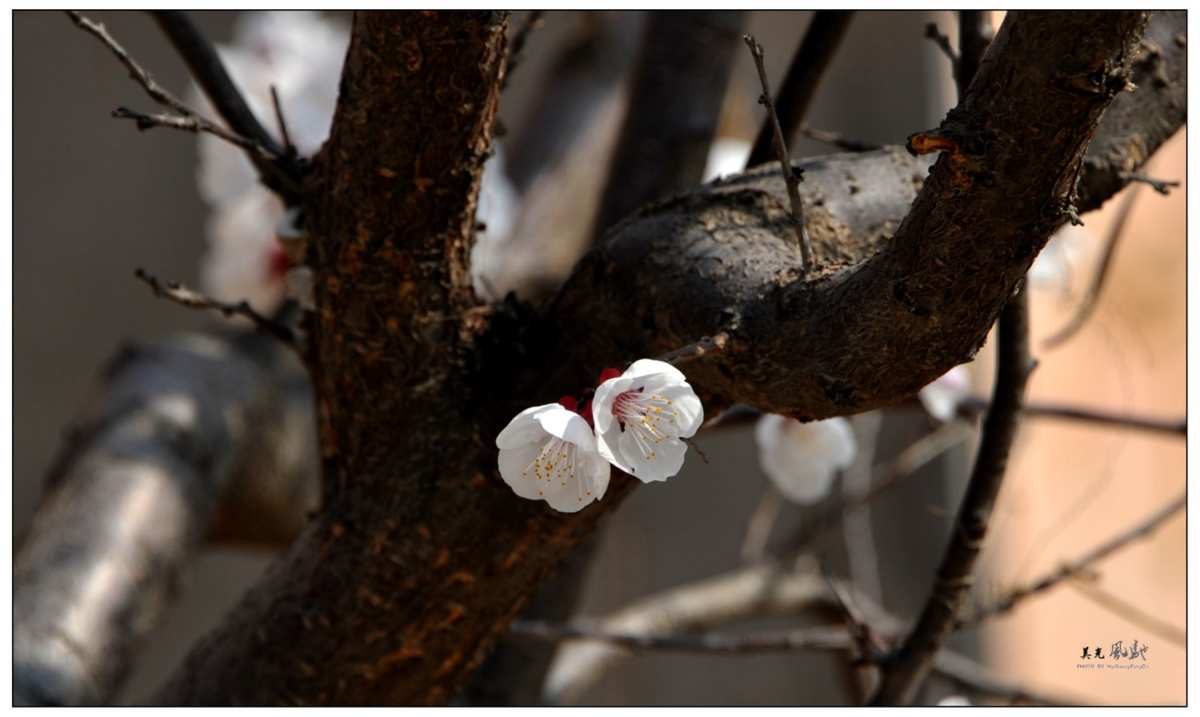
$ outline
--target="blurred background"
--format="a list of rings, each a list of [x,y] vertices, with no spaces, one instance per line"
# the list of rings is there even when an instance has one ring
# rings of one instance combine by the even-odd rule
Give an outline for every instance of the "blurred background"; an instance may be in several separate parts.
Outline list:
[[[118,105],[149,109],[149,102],[93,38],[84,35],[60,13],[14,12],[14,538],[19,541],[33,516],[47,469],[105,362],[123,342],[206,325],[213,319],[156,299],[132,275],[135,267],[194,285],[204,245],[206,209],[196,190],[196,138],[162,129],[141,133],[108,115]],[[1035,356],[1030,398],[1178,418],[1185,414],[1185,268],[1186,137],[1182,131],[1153,157],[1145,172],[1158,178],[1185,182],[1165,197],[1143,187],[1137,199],[1097,312],[1079,335],[1058,350],[1039,351],[1041,340],[1064,324],[1093,274],[1098,247],[1122,197],[1111,200],[1102,211],[1084,216],[1086,237],[1070,257],[1068,280],[1060,287],[1032,292]],[[1025,421],[984,555],[984,594],[1043,573],[1130,525],[1185,487],[1185,441],[1136,432],[1042,420]],[[701,435],[697,442],[709,461],[691,460],[678,479],[641,489],[605,525],[588,575],[581,613],[600,616],[640,596],[735,567],[749,515],[766,488],[750,428]],[[1097,603],[1094,593],[1064,586],[990,623],[982,632],[957,636],[957,646],[1028,685],[1100,703],[1185,703],[1185,650]],[[857,13],[809,113],[809,125],[875,143],[902,143],[908,133],[936,126],[955,98],[949,63],[923,31],[934,21],[953,36],[953,14],[924,12]],[[839,681],[811,677],[835,671],[833,658],[803,655],[715,656],[643,654],[613,670],[582,699],[588,704],[792,704],[845,702]],[[931,480],[913,480],[872,513],[883,602],[894,614],[911,617],[923,601],[969,466],[965,447],[927,468]],[[206,549],[188,570],[180,596],[142,654],[122,701],[144,700],[270,560],[270,553]],[[1094,586],[1181,628],[1186,624],[1184,520],[1178,519],[1099,566]],[[531,35],[523,65],[501,100],[501,118],[511,135],[527,123],[540,84],[554,59],[585,24],[606,19],[571,12],[548,12],[543,27]],[[149,17],[137,13],[94,13],[165,86],[182,94],[187,85],[185,68]],[[751,12],[748,27],[765,47],[769,77],[780,82],[812,14],[806,12]],[[740,51],[726,99],[723,137],[751,140],[763,118],[750,57]],[[1150,668],[1142,671],[1081,672],[1074,667],[1082,644],[1148,643]],[[888,412],[880,461],[927,429],[927,418],[908,408]],[[214,41],[227,42],[237,13],[194,13]],[[990,344],[971,367],[977,394],[990,386]],[[846,562],[839,534],[820,547],[836,571]],[[805,511],[785,506],[776,535],[803,521]],[[804,140],[793,146],[793,157],[830,153],[830,148]],[[598,136],[616,129],[615,121],[593,118]]]

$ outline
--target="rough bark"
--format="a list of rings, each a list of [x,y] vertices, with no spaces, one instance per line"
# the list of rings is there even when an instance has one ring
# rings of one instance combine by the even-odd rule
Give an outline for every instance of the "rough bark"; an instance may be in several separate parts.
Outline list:
[[[1087,144],[1105,107],[1123,90],[1141,26],[1127,14],[1101,13],[1013,13],[995,42],[968,93],[937,130],[913,137],[922,148],[936,142],[949,149],[925,179],[924,165],[894,149],[797,163],[807,177],[801,188],[818,267],[804,276],[798,272],[799,250],[790,239],[788,201],[778,172],[760,169],[641,210],[611,231],[604,246],[583,261],[555,306],[554,318],[565,335],[580,317],[589,316],[588,332],[567,347],[569,368],[648,355],[724,330],[731,332],[731,347],[689,364],[687,373],[710,407],[722,407],[736,401],[809,420],[850,414],[890,405],[976,354],[1001,308],[1049,236],[1073,211],[1073,191]]]
[[[327,499],[321,514],[220,628],[199,646],[161,698],[170,703],[429,703],[446,701],[544,576],[631,487],[631,480],[616,475],[603,502],[569,517],[516,498],[494,475],[493,435],[518,410],[590,384],[599,368],[670,349],[723,329],[731,332],[731,348],[689,364],[688,374],[712,413],[735,400],[803,417],[839,416],[899,401],[977,350],[996,315],[1051,232],[1065,220],[1085,148],[1105,107],[1125,84],[1124,70],[1140,32],[1141,13],[1012,13],[970,92],[940,129],[955,151],[940,159],[906,215],[927,165],[895,150],[809,161],[804,192],[820,267],[805,277],[796,272],[798,249],[790,245],[783,183],[774,172],[757,172],[649,207],[613,229],[605,245],[584,261],[544,324],[511,308],[471,309],[464,268],[477,175],[494,101],[503,35],[488,15],[358,15],[333,134],[316,172],[326,183],[316,204],[318,311],[313,328]]]
[[[1078,207],[1081,212],[1098,208],[1128,183],[1127,173],[1137,172],[1149,159],[1158,147],[1173,135],[1187,119],[1187,12],[1181,10],[1153,12],[1142,42],[1142,52],[1134,63],[1131,81],[1137,87],[1132,92],[1122,95],[1104,115],[1085,157],[1083,176],[1080,181]]]
[[[220,494],[231,483],[252,483],[269,476],[284,482],[298,470],[311,475],[312,458],[304,445],[286,440],[313,434],[311,410],[292,402],[298,376],[302,399],[312,399],[293,353],[262,335],[189,334],[142,346],[128,346],[112,361],[84,419],[70,435],[48,479],[48,491],[16,556],[13,578],[13,656],[14,704],[105,704],[119,689],[140,640],[145,637],[172,596],[183,565],[207,534]]]

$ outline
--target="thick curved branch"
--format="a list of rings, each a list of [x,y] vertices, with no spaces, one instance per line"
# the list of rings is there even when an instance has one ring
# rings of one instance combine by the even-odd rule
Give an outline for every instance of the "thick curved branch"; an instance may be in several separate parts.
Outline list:
[[[142,346],[125,347],[106,368],[101,386],[80,426],[71,433],[48,477],[47,493],[14,560],[14,701],[19,704],[83,705],[108,703],[121,685],[139,642],[147,635],[173,594],[183,565],[207,535],[219,497],[231,483],[252,483],[268,476],[280,481],[311,466],[310,447],[291,441],[312,434],[311,396],[296,358],[269,336],[214,334],[188,334]]]
[[[828,157],[797,164],[806,172],[802,193],[820,270],[799,278],[799,251],[788,242],[789,204],[777,171],[758,170],[643,209],[611,231],[604,246],[584,260],[558,300],[553,318],[566,337],[569,366],[612,365],[614,361],[651,355],[727,329],[732,337],[727,350],[689,365],[689,379],[715,409],[740,401],[774,412],[815,419],[869,410],[897,402],[977,353],[1000,310],[1049,236],[1070,216],[1072,193],[1088,141],[1108,104],[1122,93],[1140,30],[1139,16],[1102,12],[1011,14],[964,99],[937,131],[913,137],[916,150],[935,144],[948,150],[926,178],[924,162],[893,150]],[[585,317],[589,320],[586,335],[571,330]]]

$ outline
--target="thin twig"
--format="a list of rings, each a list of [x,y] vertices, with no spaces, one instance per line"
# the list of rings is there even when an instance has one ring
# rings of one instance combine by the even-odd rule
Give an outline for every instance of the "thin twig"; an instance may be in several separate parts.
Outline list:
[[[909,704],[930,671],[934,657],[953,628],[960,603],[971,586],[971,575],[987,534],[990,517],[1006,471],[1008,455],[1015,439],[1030,363],[1028,343],[1028,305],[1026,291],[1022,287],[1003,309],[999,320],[996,381],[991,408],[985,419],[975,463],[955,523],[955,531],[938,570],[937,577],[915,627],[892,658],[883,665],[883,680],[871,703],[875,705]]]
[[[784,140],[794,139],[798,128],[802,126],[809,107],[816,94],[821,79],[838,48],[854,15],[854,11],[834,10],[817,10],[814,15],[795,54],[775,99],[776,112]],[[753,145],[747,163],[747,167],[757,166],[770,160],[774,152],[774,128],[769,118],[762,125]]]
[[[280,98],[276,86],[272,83],[270,90],[274,112],[277,124],[283,143],[283,151],[287,156],[292,157],[296,156],[298,152],[290,137],[290,135],[282,108]]]
[[[743,568],[728,574],[708,578],[639,599],[635,604],[598,620],[565,624],[518,620],[511,628],[515,636],[554,642],[579,640],[564,646],[562,655],[571,657],[569,666],[561,663],[546,684],[547,698],[556,704],[576,696],[595,682],[628,651],[673,651],[730,654],[753,654],[776,651],[827,650],[849,651],[855,649],[854,639],[846,629],[827,626],[739,636],[709,633],[691,634],[686,630],[707,629],[750,617],[797,613],[807,609],[829,607],[839,609],[860,627],[869,644],[880,644],[888,635],[875,635],[865,616],[869,615],[887,634],[899,628],[899,620],[845,586],[837,585],[838,594],[832,593],[826,583],[803,575],[787,575],[773,582],[761,568]],[[976,694],[1007,701],[1046,704],[1070,704],[1078,701],[1039,694],[994,675],[982,665],[949,650],[943,650],[934,658],[934,671]],[[760,591],[765,586],[771,591],[766,599]]]
[[[1031,402],[1022,407],[1022,414],[1030,418],[1074,421],[1093,424],[1100,427],[1116,428],[1164,433],[1181,437],[1187,437],[1187,418],[1166,418],[1115,413],[1099,408],[1047,402]],[[761,411],[745,405],[737,405],[715,417],[704,426],[704,430],[724,429],[743,426],[756,420],[763,415]],[[960,399],[958,410],[964,417],[973,419],[987,411],[991,400],[980,396],[967,396]]]
[[[986,605],[977,608],[967,616],[958,621],[957,627],[971,626],[989,618],[1009,611],[1024,599],[1052,588],[1061,582],[1084,573],[1094,564],[1136,541],[1147,537],[1178,512],[1186,509],[1186,492],[1164,505],[1130,529],[1117,535],[1076,559],[1064,563],[1048,574],[1027,584],[1013,588],[1002,597]]]
[[[220,57],[213,46],[183,11],[153,11],[152,15],[173,46],[184,60],[195,79],[231,130],[262,146],[263,152],[250,154],[249,158],[257,169],[264,184],[281,195],[287,205],[295,205],[301,197],[304,161],[294,154],[289,154],[261,124],[230,77]]]
[[[293,348],[298,348],[295,335],[291,328],[257,312],[245,301],[232,303],[219,301],[175,282],[161,282],[156,278],[139,268],[135,270],[135,277],[147,284],[157,296],[189,308],[218,311],[227,317],[236,315],[249,319],[258,330],[276,337]]]
[[[959,421],[944,424],[907,447],[882,469],[881,474],[866,491],[842,498],[839,502],[827,505],[804,522],[796,532],[783,541],[779,552],[780,556],[793,556],[806,550],[816,539],[841,522],[843,516],[869,505],[901,480],[960,443],[971,433],[969,427]]]
[[[1161,180],[1154,178],[1142,173],[1128,172],[1123,172],[1118,175],[1120,179],[1132,182],[1138,182],[1148,185],[1155,191],[1162,195],[1167,196],[1172,188],[1177,188],[1181,186],[1181,182],[1176,180]]]
[[[534,10],[529,12],[524,23],[514,35],[509,51],[505,73],[501,85],[502,90],[507,88],[511,78],[524,59],[523,52],[530,36],[533,31],[543,26],[543,19],[545,12],[541,10]]]
[[[257,145],[243,137],[229,132],[223,128],[195,115],[188,114],[156,113],[147,114],[121,106],[113,110],[111,116],[118,119],[127,119],[134,120],[138,130],[143,131],[157,127],[161,127],[194,133],[209,133],[245,150],[251,152],[256,151]]]
[[[800,244],[803,269],[808,271],[813,265],[813,256],[811,242],[805,223],[802,200],[798,188],[800,180],[790,163],[787,147],[771,95],[770,86],[766,73],[763,48],[751,34],[745,34],[743,39],[749,49],[755,64],[762,90],[758,103],[764,105],[768,116],[767,121],[773,128],[775,150],[787,188],[792,212],[792,219],[797,238]]]
[[[1109,412],[1102,409],[1045,402],[1034,402],[1023,407],[1022,413],[1031,418],[1054,419],[1084,422],[1106,427],[1120,428],[1165,433],[1182,437],[1187,435],[1187,417],[1176,419],[1121,414]],[[991,403],[988,399],[976,396],[967,396],[960,401],[959,408],[960,412],[974,415],[986,411]]]
[[[955,69],[958,67],[960,61],[958,55],[952,47],[948,36],[940,31],[936,23],[928,23],[925,28],[925,37],[934,42],[950,61]],[[957,69],[954,74],[957,76]]]
[[[253,135],[243,134],[235,124],[229,123],[232,131],[206,119],[156,82],[148,72],[115,40],[102,23],[98,23],[75,11],[66,11],[69,17],[75,25],[98,39],[117,59],[153,101],[171,110],[177,117],[166,114],[152,114],[138,113],[122,107],[113,112],[113,117],[135,119],[140,130],[160,126],[192,132],[202,132],[214,135],[243,149],[256,166],[268,168],[268,172],[280,179],[281,186],[290,191],[299,192],[298,180],[276,164],[280,154],[272,149],[273,144],[263,144],[261,140]]]
[[[781,494],[772,484],[768,484],[747,523],[740,553],[742,561],[747,563],[760,561],[765,554],[770,535],[779,515],[783,502]]]
[[[1099,606],[1137,626],[1143,628],[1177,646],[1187,648],[1186,630],[1160,619],[1112,593],[1079,577],[1067,581],[1067,585]]]
[[[713,352],[724,350],[730,338],[727,332],[722,331],[710,337],[706,337],[696,342],[661,355],[657,360],[677,366],[694,360]]]
[[[812,140],[828,144],[848,152],[865,152],[881,149],[882,145],[875,144],[850,138],[835,132],[811,127],[807,125],[802,125],[797,129],[798,133]]]
[[[1124,234],[1124,230],[1139,192],[1140,186],[1133,186],[1127,193],[1105,238],[1099,263],[1085,294],[1073,315],[1067,323],[1043,342],[1042,349],[1049,350],[1061,345],[1074,336],[1083,326],[1091,316],[1097,306],[1099,297],[1108,276],[1119,240]]]

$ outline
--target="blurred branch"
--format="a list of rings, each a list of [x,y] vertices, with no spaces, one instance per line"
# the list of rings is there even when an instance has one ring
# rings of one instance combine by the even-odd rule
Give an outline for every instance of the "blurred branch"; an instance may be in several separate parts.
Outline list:
[[[1164,433],[1183,437],[1187,436],[1187,418],[1175,419],[1113,413],[1097,408],[1047,402],[1031,402],[1022,407],[1022,413],[1031,418],[1065,420],[1089,423],[1106,428],[1116,428]],[[991,403],[986,398],[975,396],[967,396],[960,401],[959,411],[972,415],[986,411]]]
[[[704,633],[696,634],[655,634],[610,630],[601,625],[588,623],[562,624],[534,621],[516,621],[512,631],[522,636],[553,642],[578,639],[602,642],[616,647],[640,651],[698,652],[724,654],[757,654],[765,652],[808,650],[846,651],[851,647],[848,632],[842,627],[822,627],[743,634]]]
[[[598,242],[607,230],[644,204],[692,188],[700,182],[718,122],[732,66],[738,33],[745,18],[742,11],[657,11],[650,14],[633,74],[627,112],[612,160],[593,231],[594,240]]]
[[[1186,508],[1186,492],[1173,499],[1127,530],[1111,538],[1087,553],[1073,560],[1064,563],[1050,573],[1025,585],[1012,588],[1003,597],[975,609],[967,616],[960,619],[956,627],[972,626],[994,616],[1007,612],[1017,606],[1022,600],[1050,589],[1064,581],[1084,573],[1094,564],[1137,541],[1146,538],[1177,513]]]
[[[185,563],[205,538],[220,496],[232,483],[283,481],[294,472],[311,475],[316,466],[311,446],[297,441],[313,436],[311,397],[302,366],[273,339],[253,334],[186,334],[143,346],[126,346],[110,361],[91,404],[68,437],[47,477],[47,488],[29,533],[16,552],[13,576],[13,656],[14,704],[99,705],[109,702],[120,687],[141,641],[151,632],[173,596]]]
[[[1085,293],[1074,313],[1067,323],[1043,342],[1042,349],[1048,351],[1061,345],[1074,336],[1083,326],[1091,316],[1095,309],[1101,292],[1108,276],[1119,240],[1124,234],[1128,219],[1139,192],[1140,186],[1134,186],[1129,188],[1103,241],[1100,259]]]
[[[749,49],[759,78],[762,91],[758,102],[765,107],[767,115],[766,123],[772,128],[773,146],[785,184],[791,207],[791,218],[794,230],[801,253],[801,269],[805,270],[813,268],[813,257],[812,242],[807,230],[802,200],[799,193],[798,187],[801,180],[791,164],[786,142],[771,95],[770,87],[764,64],[764,48],[749,34],[742,36]]]
[[[814,14],[774,101],[783,138],[786,142],[791,141],[802,128],[810,105],[818,90],[821,79],[832,60],[854,16],[854,11],[836,10],[817,10]],[[768,162],[774,155],[774,124],[769,116],[760,129],[752,147],[747,163],[747,168]],[[770,88],[766,87],[763,92],[770,93]]]
[[[188,308],[217,311],[226,317],[241,316],[251,321],[257,330],[274,337],[298,352],[299,348],[295,333],[291,328],[254,310],[246,301],[234,302],[222,302],[174,282],[161,282],[156,278],[139,268],[135,270],[135,277],[147,284],[156,296]]]
[[[1121,173],[1120,178],[1130,182],[1134,182],[1148,185],[1155,191],[1164,196],[1168,196],[1172,188],[1177,188],[1181,186],[1181,181],[1164,180],[1156,179],[1145,174],[1133,172]]]
[[[935,44],[943,53],[951,63],[957,78],[957,67],[960,61],[958,56],[952,47],[949,37],[944,33],[942,33],[936,23],[927,23],[924,36]]]
[[[524,50],[529,38],[533,31],[543,26],[543,17],[545,13],[543,10],[532,10],[527,15],[524,22],[519,28],[515,34],[510,45],[505,73],[501,83],[502,90],[507,88],[511,78],[524,59]]]
[[[809,569],[785,574],[762,566],[749,567],[672,588],[640,599],[626,607],[599,619],[567,624],[519,622],[512,627],[515,634],[526,638],[566,642],[546,685],[546,702],[561,704],[577,700],[609,670],[637,650],[697,651],[740,654],[785,650],[854,650],[854,640],[847,629],[821,627],[737,636],[704,632],[745,619],[801,614],[812,610],[839,619],[846,604],[826,581]],[[1006,700],[1044,704],[1067,704],[1073,700],[1039,694],[999,678],[971,660],[945,649],[934,658],[934,671],[979,694]],[[853,619],[891,636],[898,632],[901,622],[864,597],[852,595],[860,615]],[[837,585],[836,590],[848,596],[854,593],[847,585]]]
[[[800,134],[812,140],[828,144],[848,152],[864,152],[877,150],[882,147],[876,144],[848,138],[836,132],[815,128],[801,124],[796,131]]]
[[[626,12],[584,12],[571,15],[557,14],[552,18],[578,17],[582,28],[554,58],[545,79],[536,90],[524,126],[506,144],[506,166],[510,178],[520,194],[525,194],[538,176],[554,168],[574,154],[579,143],[591,129],[593,120],[618,91],[636,52],[636,44],[642,32],[642,13]]]
[[[990,18],[990,12],[985,10],[962,10],[958,14],[960,36],[960,57],[955,67],[956,79],[959,86],[959,95],[964,94],[971,80],[975,75],[993,37],[993,30]]]
[[[250,159],[258,171],[264,184],[281,195],[287,205],[299,202],[304,168],[302,161],[279,144],[257,119],[239,90],[230,77],[214,47],[183,11],[152,11],[153,17],[187,65],[192,75],[230,128],[265,149],[268,157],[251,154]]]
[[[1067,581],[1067,585],[1091,601],[1115,615],[1166,640],[1175,645],[1187,649],[1187,637],[1186,630],[1161,619],[1143,610],[1131,603],[1087,580],[1081,575]]]

